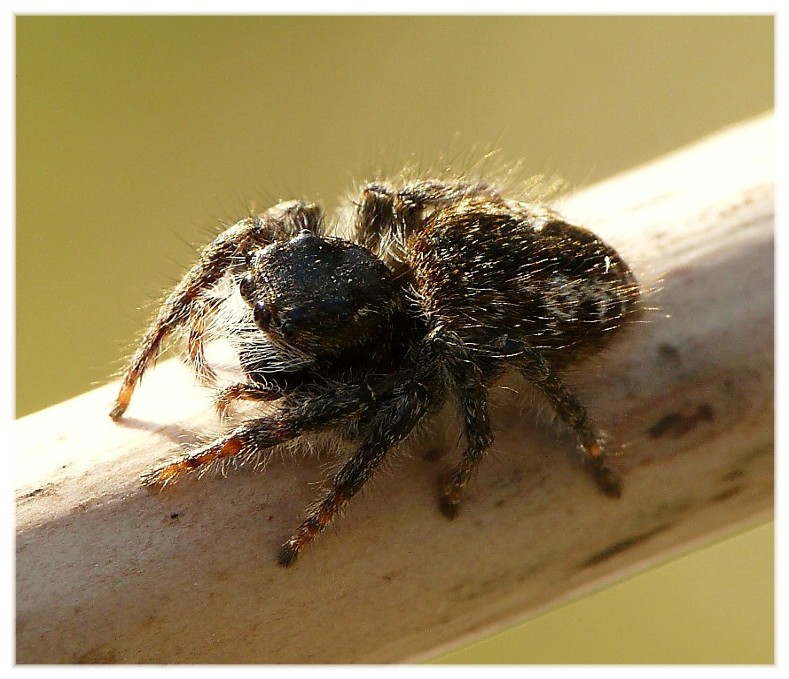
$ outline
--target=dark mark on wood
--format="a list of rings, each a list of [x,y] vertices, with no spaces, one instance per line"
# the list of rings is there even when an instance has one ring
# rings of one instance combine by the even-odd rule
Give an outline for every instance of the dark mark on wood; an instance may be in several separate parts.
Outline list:
[[[679,362],[680,358],[680,354],[678,349],[672,345],[664,342],[658,345],[656,351],[659,358],[663,360],[675,362]]]
[[[49,495],[54,491],[53,484],[45,484],[45,485],[23,492],[17,495],[16,500],[18,501],[22,501],[30,499],[39,495]]]
[[[666,415],[655,422],[648,430],[649,437],[658,438],[665,435],[671,435],[678,437],[694,429],[699,423],[712,421],[715,417],[715,411],[709,403],[701,403],[694,413],[687,415],[677,412],[673,412]]]
[[[662,524],[651,530],[641,534],[619,541],[596,553],[580,564],[580,568],[588,568],[599,564],[618,554],[646,541],[656,535],[668,529],[672,524]]]
[[[712,503],[716,503],[724,501],[742,492],[745,488],[744,484],[739,484],[725,490],[711,497],[710,502]]]
[[[725,481],[733,481],[737,479],[742,478],[747,473],[741,469],[735,469],[720,477]]]

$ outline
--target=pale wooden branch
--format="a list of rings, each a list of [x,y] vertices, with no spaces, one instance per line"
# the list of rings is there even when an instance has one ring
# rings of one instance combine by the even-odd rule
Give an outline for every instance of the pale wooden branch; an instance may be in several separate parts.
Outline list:
[[[625,480],[620,501],[602,497],[574,460],[572,438],[559,426],[532,416],[533,409],[502,405],[494,421],[499,432],[495,453],[483,467],[457,519],[450,523],[437,511],[436,480],[452,457],[437,458],[421,446],[375,480],[344,517],[287,571],[274,563],[276,549],[299,521],[324,469],[315,459],[271,463],[262,475],[249,470],[184,482],[157,494],[139,488],[139,473],[207,432],[220,430],[208,396],[178,362],[165,362],[144,379],[124,420],[114,424],[107,415],[118,385],[111,384],[16,422],[17,554],[17,661],[23,663],[121,662],[142,663],[402,662],[422,659],[496,630],[710,539],[771,517],[773,495],[773,117],[768,114],[577,194],[560,207],[571,220],[591,226],[622,252],[651,292],[649,303],[657,308],[610,349],[569,376],[613,441],[626,444],[613,463]],[[451,441],[458,432],[446,426]]]

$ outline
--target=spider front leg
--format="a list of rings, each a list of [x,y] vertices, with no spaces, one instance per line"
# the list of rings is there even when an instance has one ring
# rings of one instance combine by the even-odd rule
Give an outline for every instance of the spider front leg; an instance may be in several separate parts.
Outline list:
[[[301,551],[331,523],[338,513],[371,477],[391,449],[405,438],[428,411],[430,402],[427,390],[419,384],[411,383],[406,385],[381,402],[374,416],[361,427],[362,443],[352,458],[345,463],[332,479],[332,486],[301,524],[295,533],[282,547],[278,555],[278,562],[284,566],[289,566],[295,562]]]
[[[237,383],[221,390],[215,398],[215,406],[221,419],[226,418],[230,407],[233,402],[237,400],[266,401],[271,401],[276,400],[284,396],[284,391],[278,387],[273,385],[261,385],[246,383]]]
[[[317,394],[292,393],[271,413],[263,417],[254,419],[239,426],[230,433],[207,445],[196,449],[186,455],[171,461],[146,473],[142,480],[148,485],[167,485],[187,473],[217,461],[241,455],[263,452],[272,447],[286,442],[306,433],[332,426],[346,419],[362,413],[371,403],[372,397],[366,385],[350,385]]]
[[[572,428],[579,441],[585,465],[601,492],[608,496],[617,498],[621,496],[622,486],[621,478],[607,465],[604,449],[604,437],[591,422],[586,410],[573,393],[564,385],[557,372],[538,351],[524,346],[519,352],[518,363],[521,371],[528,380],[538,388],[549,401],[559,418]]]
[[[262,215],[242,220],[222,233],[202,252],[196,265],[190,269],[166,299],[144,336],[123,378],[120,390],[110,415],[114,419],[119,419],[127,409],[136,385],[149,365],[160,355],[164,341],[180,326],[189,325],[188,356],[193,364],[204,366],[203,335],[205,328],[205,301],[201,296],[224,276],[245,263],[245,256],[251,249],[298,234],[302,229],[318,230],[321,223],[321,212],[316,206],[292,201],[274,206]]]
[[[205,344],[204,337],[208,327],[218,305],[218,300],[199,300],[194,303],[190,314],[189,327],[186,342],[186,352],[185,356],[188,363],[192,368],[201,384],[208,385],[214,384],[216,380],[216,373],[206,360],[205,353]]]

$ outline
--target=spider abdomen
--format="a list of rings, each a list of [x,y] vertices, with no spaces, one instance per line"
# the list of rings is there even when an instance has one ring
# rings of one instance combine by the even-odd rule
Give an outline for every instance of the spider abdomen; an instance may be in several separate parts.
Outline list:
[[[411,237],[409,245],[415,285],[420,293],[429,322],[447,324],[470,346],[484,347],[504,335],[522,340],[534,347],[565,354],[564,358],[571,358],[577,351],[600,344],[636,310],[640,290],[631,271],[616,251],[588,230],[565,223],[552,213],[536,210],[532,213],[526,205],[466,200],[436,210],[419,233]]]

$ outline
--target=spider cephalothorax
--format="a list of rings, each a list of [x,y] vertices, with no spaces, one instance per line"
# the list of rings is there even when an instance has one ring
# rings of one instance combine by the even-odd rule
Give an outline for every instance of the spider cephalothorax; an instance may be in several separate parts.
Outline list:
[[[274,341],[287,344],[315,357],[335,357],[376,340],[383,340],[394,314],[401,310],[402,300],[392,281],[391,272],[383,263],[365,248],[337,238],[326,238],[304,230],[290,240],[272,243],[251,254],[248,272],[239,281],[240,294],[253,310],[253,317],[258,328]]]
[[[111,415],[115,420],[124,414],[138,379],[159,354],[163,341],[177,328],[186,331],[186,357],[204,381],[213,383],[217,376],[203,354],[208,330],[230,338],[237,350],[245,380],[219,389],[215,402],[222,414],[238,399],[270,402],[270,407],[214,442],[148,473],[146,482],[162,484],[218,460],[268,452],[300,437],[331,430],[354,445],[356,451],[332,478],[330,486],[280,553],[279,562],[288,566],[373,474],[387,455],[452,397],[463,414],[466,449],[442,488],[441,507],[450,518],[456,514],[463,491],[493,439],[488,416],[487,389],[509,368],[519,370],[546,398],[560,418],[575,431],[588,469],[604,494],[619,496],[622,484],[605,460],[602,437],[573,393],[564,384],[558,372],[581,356],[600,349],[638,309],[640,290],[628,266],[612,248],[586,229],[570,225],[548,208],[505,198],[489,184],[424,180],[397,187],[383,183],[367,184],[357,205],[350,241],[332,235],[316,206],[290,201],[233,225],[211,243],[165,301],[130,363]],[[245,304],[243,312],[223,312],[236,290]]]

